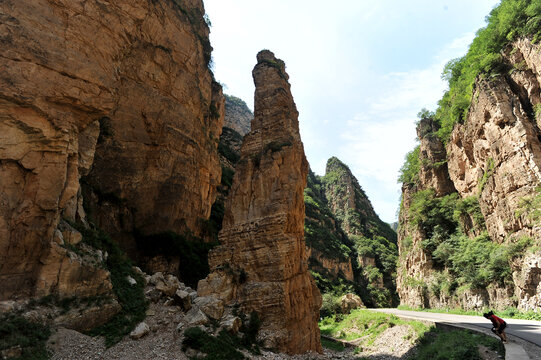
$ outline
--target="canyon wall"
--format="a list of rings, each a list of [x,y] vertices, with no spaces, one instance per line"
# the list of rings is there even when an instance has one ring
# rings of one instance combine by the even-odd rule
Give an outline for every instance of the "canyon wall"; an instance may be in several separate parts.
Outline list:
[[[442,145],[436,137],[428,135],[434,131],[422,132],[427,122],[422,120],[419,126],[421,174],[418,184],[404,184],[399,234],[400,249],[403,260],[397,280],[402,304],[413,306],[457,306],[480,309],[485,306],[500,308],[515,306],[524,310],[538,309],[541,304],[541,253],[539,249],[541,234],[539,207],[541,176],[541,133],[540,122],[541,46],[522,38],[508,46],[502,54],[504,63],[509,70],[501,75],[477,79],[468,115],[464,123],[455,125],[443,155],[434,158],[434,149],[441,153]],[[489,278],[489,285],[462,287],[454,295],[430,291],[430,284],[435,282],[437,277],[449,271],[442,249],[431,253],[426,251],[427,240],[434,241],[434,235],[426,233],[412,215],[412,199],[425,189],[433,189],[435,199],[455,196],[459,204],[478,204],[468,207],[466,213],[456,217],[456,228],[471,239],[472,244],[482,235],[487,239],[485,251],[494,248],[506,255],[506,261],[498,265],[504,269],[509,265],[510,273],[496,281]],[[497,271],[496,264],[492,260],[479,266],[486,271]],[[438,164],[436,171],[433,164]]]
[[[257,312],[262,320],[262,325],[258,336],[267,347],[290,353],[300,353],[312,350],[321,351],[318,321],[321,297],[315,284],[308,272],[306,248],[303,231],[304,213],[303,191],[305,186],[308,167],[299,133],[298,114],[290,89],[284,63],[267,50],[263,50],[257,56],[258,62],[253,71],[255,86],[255,115],[250,132],[245,136],[231,189],[225,205],[225,215],[219,237],[221,244],[210,252],[209,259],[211,274],[199,283],[198,292],[200,296],[215,296],[227,306],[237,305],[244,313]]]
[[[100,267],[87,263],[68,248],[81,240],[81,234],[70,224],[77,223],[87,227],[90,220],[104,229],[127,250],[135,252],[134,232],[145,234],[168,231],[201,233],[202,220],[208,219],[221,173],[216,148],[223,124],[224,102],[221,90],[208,67],[211,50],[202,2],[198,0],[153,2],[124,0],[107,3],[99,1],[7,1],[0,4],[2,16],[0,72],[0,299],[49,294],[89,296],[109,291],[111,287],[107,272]]]

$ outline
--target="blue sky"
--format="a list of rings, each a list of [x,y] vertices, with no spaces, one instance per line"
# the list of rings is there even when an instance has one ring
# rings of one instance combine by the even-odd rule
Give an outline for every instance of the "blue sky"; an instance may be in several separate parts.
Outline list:
[[[311,167],[316,174],[324,175],[327,158],[335,155],[348,165],[369,197],[376,211],[384,221],[395,222],[400,196],[400,185],[396,181],[406,153],[414,147],[416,114],[424,107],[434,110],[447,85],[439,78],[445,63],[451,59],[464,55],[476,31],[485,24],[484,19],[499,0],[371,0],[338,0],[333,2],[317,0],[205,0],[205,7],[212,23],[211,32],[215,76],[225,87],[225,92],[243,99],[253,109],[254,87],[251,72],[256,62],[255,56],[260,49],[269,49],[286,63],[293,94],[299,113],[300,128],[306,154]]]

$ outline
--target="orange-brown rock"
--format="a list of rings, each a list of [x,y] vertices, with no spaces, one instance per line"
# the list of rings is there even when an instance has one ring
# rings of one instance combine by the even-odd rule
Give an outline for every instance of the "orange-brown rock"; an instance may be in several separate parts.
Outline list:
[[[258,62],[253,71],[255,86],[255,114],[250,133],[245,136],[231,191],[226,203],[226,212],[219,237],[221,244],[209,253],[210,276],[199,283],[198,292],[200,296],[213,295],[229,305],[238,304],[245,313],[256,311],[262,319],[262,326],[258,336],[266,346],[288,353],[301,353],[311,350],[321,351],[320,338],[317,322],[321,303],[320,293],[308,272],[306,248],[303,234],[304,212],[303,191],[305,187],[308,167],[299,133],[298,114],[290,89],[284,63],[275,57],[270,51],[264,50],[257,55]]]
[[[84,201],[93,212],[94,220],[111,233],[123,236],[137,229],[144,233],[170,230],[180,232],[190,229],[198,233],[201,219],[208,218],[220,172],[216,148],[223,121],[223,97],[207,66],[211,50],[208,40],[208,27],[203,19],[204,7],[199,0],[150,2],[141,0],[97,1],[38,0],[30,1],[7,0],[0,3],[2,55],[0,59],[0,284],[0,299],[16,296],[40,295],[55,291],[62,295],[100,293],[110,288],[108,275],[99,270],[91,271],[61,245],[81,238],[75,230],[65,234],[58,228],[62,218],[86,223],[80,180],[84,176],[90,196]]]
[[[541,222],[531,215],[532,209],[525,208],[525,204],[539,196],[538,188],[541,184],[541,129],[540,125],[541,87],[541,46],[532,44],[528,39],[521,39],[509,46],[502,54],[505,61],[512,71],[495,77],[477,79],[468,115],[464,123],[455,125],[446,149],[449,177],[422,171],[417,189],[404,185],[403,190],[403,211],[401,211],[399,238],[401,254],[407,245],[412,247],[399,263],[403,270],[398,272],[397,283],[402,303],[412,306],[429,306],[434,307],[457,306],[470,309],[488,306],[495,308],[514,306],[530,311],[541,306],[541,300],[538,294],[541,287],[541,252],[535,247],[509,261],[513,272],[513,283],[505,285],[494,283],[483,289],[467,289],[454,298],[443,296],[427,296],[427,292],[420,284],[430,284],[435,274],[431,258],[421,249],[421,242],[425,237],[421,230],[408,223],[407,210],[410,206],[412,193],[418,190],[433,188],[438,197],[451,192],[437,190],[448,186],[449,179],[461,198],[477,197],[487,230],[492,241],[507,245],[525,237],[530,238],[533,245],[541,243]],[[421,150],[420,162],[432,163],[438,159],[424,157]],[[467,223],[461,225],[468,234]]]
[[[311,260],[315,260],[315,264],[311,264],[311,270],[320,271],[324,269],[326,271],[335,279],[339,278],[337,277],[343,278],[349,281],[355,281],[354,276],[352,263],[351,258],[343,259],[336,257],[333,258],[326,256],[316,249],[309,247],[307,254]]]
[[[424,189],[433,188],[437,197],[443,196],[456,191],[453,183],[450,179],[446,159],[446,154],[445,147],[442,141],[436,136],[436,132],[439,128],[432,118],[428,117],[420,119],[417,128],[417,136],[420,141],[420,152],[419,156],[421,164],[419,173],[420,183]]]
[[[242,136],[246,135],[250,130],[250,125],[254,115],[248,107],[246,103],[241,99],[231,95],[225,95],[225,117],[224,126],[232,129],[239,133]]]

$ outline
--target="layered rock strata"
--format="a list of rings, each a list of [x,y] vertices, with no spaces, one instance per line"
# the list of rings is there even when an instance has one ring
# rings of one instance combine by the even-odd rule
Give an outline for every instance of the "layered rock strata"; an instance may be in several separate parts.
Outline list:
[[[232,129],[239,133],[242,136],[246,135],[250,130],[250,124],[254,117],[253,113],[251,111],[243,100],[237,97],[230,95],[225,95],[225,121],[224,126]]]
[[[208,67],[211,48],[208,42],[208,27],[203,19],[204,9],[201,1],[165,1],[157,2],[122,0],[113,2],[89,1],[8,1],[0,3],[2,54],[0,58],[0,287],[0,299],[16,296],[45,295],[53,291],[63,295],[92,295],[107,292],[111,288],[107,272],[87,264],[67,249],[72,239],[80,238],[80,234],[68,225],[69,221],[87,222],[80,180],[85,183],[85,208],[90,211],[94,221],[123,242],[125,248],[134,248],[131,233],[135,230],[145,233],[192,230],[196,235],[201,228],[200,220],[208,218],[221,172],[216,149],[223,122],[223,96]]]
[[[198,285],[198,296],[214,295],[228,306],[238,305],[246,314],[256,310],[262,321],[259,337],[265,346],[289,353],[301,353],[311,350],[321,351],[319,331],[317,323],[321,301],[319,291],[308,272],[306,248],[303,234],[304,212],[303,192],[306,182],[308,167],[299,133],[298,113],[291,93],[284,62],[275,58],[272,52],[265,50],[257,55],[258,62],[253,71],[255,86],[255,114],[250,133],[245,136],[231,191],[226,203],[226,211],[219,237],[221,245],[211,251],[209,255],[211,274]]]
[[[384,260],[385,254],[393,254],[396,259],[398,250],[396,246],[397,236],[390,226],[379,218],[360,184],[347,165],[334,156],[327,161],[326,173],[322,180],[325,185],[325,196],[329,209],[350,241],[346,244],[350,249],[351,256],[356,257],[354,266],[360,268],[358,281],[370,291],[364,299],[374,306],[391,306],[397,302],[394,267],[386,268],[383,264],[390,260]],[[369,279],[376,270],[379,275],[370,280]],[[360,248],[367,251],[359,251]]]
[[[407,213],[411,203],[411,196],[416,190],[433,188],[438,196],[449,194],[450,181],[461,199],[477,197],[490,240],[508,247],[524,238],[530,238],[532,245],[539,245],[541,237],[541,226],[535,205],[538,198],[541,181],[541,130],[539,118],[541,103],[540,87],[541,81],[541,46],[532,44],[528,39],[522,39],[509,46],[503,53],[504,61],[511,71],[496,77],[478,79],[475,85],[470,109],[464,124],[456,124],[445,150],[448,163],[449,179],[442,175],[422,171],[417,189],[404,185],[403,190],[403,209],[401,213],[399,237],[402,253],[405,243],[413,242],[414,251],[410,252],[405,260],[403,268],[408,276],[425,281],[433,276],[434,272],[430,259],[420,248],[420,243],[426,236],[409,223]],[[513,283],[504,287],[494,284],[488,288],[467,291],[456,299],[435,298],[420,294],[420,288],[406,284],[406,276],[398,276],[397,280],[402,303],[417,307],[425,301],[427,306],[458,306],[470,308],[517,306],[525,310],[538,309],[541,304],[541,273],[540,262],[541,254],[536,246],[512,259]],[[433,164],[434,158],[420,156],[420,161]],[[468,228],[468,221],[461,226]]]

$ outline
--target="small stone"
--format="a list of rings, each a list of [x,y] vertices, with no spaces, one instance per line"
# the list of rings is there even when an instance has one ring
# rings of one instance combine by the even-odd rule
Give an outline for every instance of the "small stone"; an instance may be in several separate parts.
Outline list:
[[[146,311],[146,315],[149,316],[155,316],[156,314],[155,310],[151,309],[149,309]]]
[[[153,289],[150,289],[145,292],[145,296],[153,302],[155,303],[159,301],[159,300],[162,295],[161,291],[160,291],[155,288],[151,288]]]
[[[151,284],[156,285],[161,281],[161,282],[165,282],[165,280],[162,272],[157,272],[151,276],[150,281]]]
[[[149,284],[151,280],[151,276],[150,275],[146,275],[144,276],[143,277],[143,278],[145,282],[145,286]]]
[[[5,359],[18,358],[22,356],[22,348],[18,345],[1,351],[0,353],[2,357],[2,359]]]
[[[156,288],[164,294],[168,296],[173,296],[177,290],[179,285],[173,282],[159,281],[158,281],[156,285]]]
[[[239,330],[242,325],[242,320],[238,317],[230,315],[226,317],[225,318],[220,324],[222,327],[233,334],[237,334]]]
[[[186,315],[184,319],[184,321],[187,325],[192,326],[201,325],[205,325],[209,323],[209,320],[207,316],[200,310],[196,308],[192,308]]]
[[[173,306],[175,302],[172,298],[168,298],[164,303],[165,306]]]
[[[135,266],[133,266],[132,269],[139,275],[143,277],[146,275],[139,267]]]
[[[192,306],[190,294],[187,292],[183,290],[177,290],[174,296],[175,303],[179,305],[185,311],[186,311],[190,310]]]
[[[142,337],[150,332],[150,328],[149,327],[145,322],[140,322],[142,323],[138,324],[136,328],[130,333],[130,337],[133,339],[138,339]]]
[[[341,297],[341,310],[343,314],[348,314],[352,311],[351,310],[364,307],[364,305],[361,299],[358,295],[350,293],[348,293]]]
[[[132,277],[128,275],[126,278],[126,279],[131,286],[133,286],[137,284],[137,281]]]
[[[64,245],[64,240],[62,232],[60,230],[56,229],[54,235],[54,240],[57,244],[61,245]]]
[[[224,306],[222,301],[211,296],[206,296],[204,297],[198,297],[194,302],[200,309],[204,313],[209,317],[213,319],[218,320],[222,317],[224,310]]]

